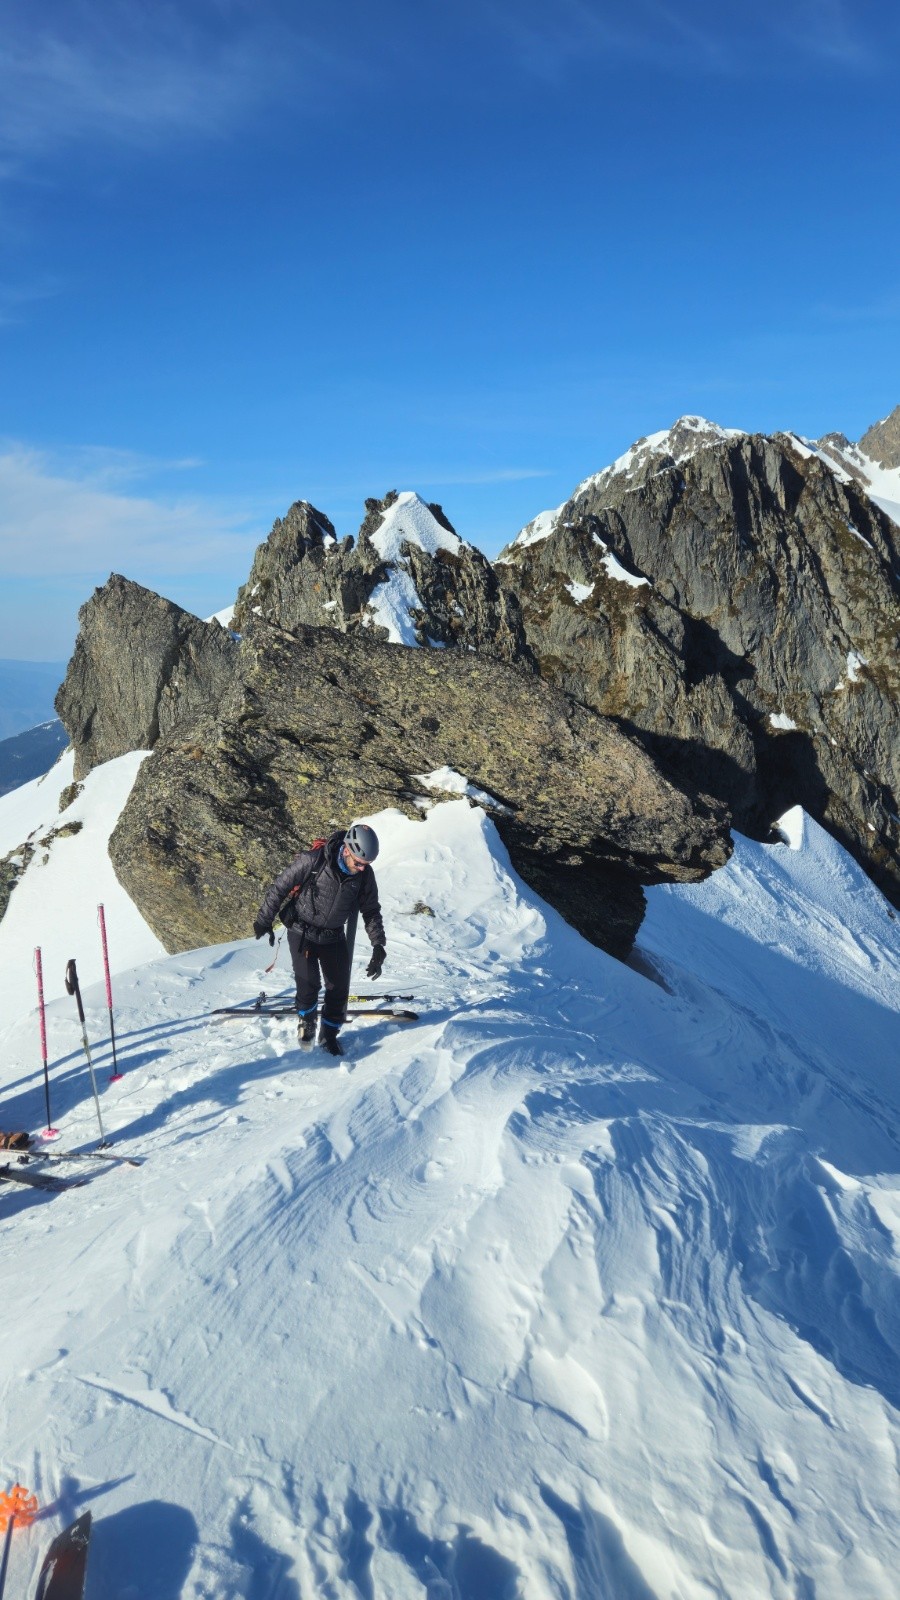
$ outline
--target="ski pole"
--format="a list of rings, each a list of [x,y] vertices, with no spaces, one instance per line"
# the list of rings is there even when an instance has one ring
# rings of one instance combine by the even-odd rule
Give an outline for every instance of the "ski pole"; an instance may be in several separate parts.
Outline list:
[[[23,1487],[17,1483],[11,1490],[0,1495],[0,1529],[6,1527],[6,1533],[0,1570],[0,1600],[4,1592],[13,1528],[17,1519],[20,1526],[28,1526],[34,1519],[38,1504],[36,1497],[32,1495]]]
[[[120,1081],[123,1075],[119,1070],[117,1060],[111,985],[104,906],[101,902],[98,906],[98,918],[101,934],[105,981],[110,1028],[110,1033],[113,1062],[113,1073],[109,1080],[110,1084]]]
[[[104,1148],[108,1143],[105,1136],[90,1049],[87,1036],[85,1016],[77,973],[74,957],[66,965],[65,986],[68,993],[75,996],[82,1029],[83,1046],[88,1064],[101,1138],[100,1148]]]
[[[42,972],[42,955],[40,947],[36,947],[34,954],[34,968],[37,979],[40,1035],[44,1080],[47,1123],[41,1134],[42,1138],[49,1141],[59,1138],[59,1131],[52,1126],[50,1102],[48,1059],[45,1008]]]
[[[2,1559],[0,1563],[0,1600],[4,1596],[7,1570],[15,1515],[11,1514],[8,1521],[4,1543]]]
[[[346,926],[346,939],[348,951],[348,979],[351,974],[359,916],[358,907],[354,907],[348,918]],[[346,1018],[346,1004],[345,1006],[345,1020]]]

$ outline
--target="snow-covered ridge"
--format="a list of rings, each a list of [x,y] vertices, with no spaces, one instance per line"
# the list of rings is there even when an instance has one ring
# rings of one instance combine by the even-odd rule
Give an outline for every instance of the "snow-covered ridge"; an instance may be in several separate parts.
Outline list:
[[[780,821],[786,847],[738,841],[732,861],[703,885],[650,890],[639,955],[657,984],[588,947],[516,878],[494,828],[480,810],[449,800],[415,823],[391,811],[372,818],[383,844],[377,870],[388,932],[389,985],[415,991],[418,1023],[353,1023],[342,1068],[329,1072],[296,1051],[292,1018],[211,1022],[212,1007],[291,989],[286,961],[250,940],[150,961],[114,983],[122,1081],[111,1086],[103,981],[83,984],[105,1123],[116,1149],[146,1157],[143,1167],[83,1171],[86,1187],[50,1196],[0,1184],[0,1273],[10,1307],[0,1351],[5,1473],[40,1490],[46,1516],[12,1540],[9,1594],[32,1595],[43,1549],[74,1506],[95,1512],[91,1575],[98,1595],[137,1594],[151,1571],[173,1596],[422,1596],[699,1600],[703,1596],[888,1600],[896,1591],[900,1212],[898,1059],[900,938],[883,899],[834,842],[796,809]],[[97,1126],[73,1003],[64,996],[48,1006],[54,1120],[70,1150],[97,1140]],[[44,1090],[32,1014],[0,1033],[5,1115],[15,1127],[42,1123]]]
[[[679,465],[703,449],[747,437],[746,430],[727,428],[701,417],[686,414],[669,428],[641,438],[608,466],[580,481],[567,501],[555,509],[542,512],[525,525],[511,543],[503,560],[510,563],[520,551],[553,535],[559,526],[564,509],[591,490],[604,487],[616,478],[633,479],[656,458],[673,460]],[[783,435],[802,455],[818,457],[843,482],[856,481],[880,508],[900,526],[900,468],[883,468],[856,445],[836,435],[820,441],[812,441],[795,433],[787,432]]]
[[[394,562],[403,560],[403,546],[407,544],[416,546],[431,556],[436,556],[441,549],[457,555],[464,542],[440,523],[428,506],[414,490],[401,493],[387,509],[377,530],[370,536],[371,542],[383,560]]]
[[[231,623],[233,618],[235,607],[234,602],[223,609],[204,619],[208,622],[217,622],[224,628],[230,630]]]
[[[547,510],[540,513],[522,529],[513,541],[513,547],[520,549],[527,547],[549,537],[554,533],[566,502],[554,510]]]
[[[413,545],[434,558],[441,550],[457,556],[466,543],[441,524],[418,494],[408,490],[388,507],[378,528],[370,537],[373,546],[381,558],[393,568],[387,579],[375,589],[370,597],[364,624],[385,627],[390,642],[415,647],[419,644],[413,613],[424,609],[411,575],[404,547]]]
[[[611,464],[581,481],[566,502],[554,510],[544,511],[526,525],[511,543],[510,552],[504,559],[509,562],[514,559],[513,553],[554,535],[565,506],[576,501],[589,490],[604,486],[616,477],[632,478],[655,457],[673,459],[677,464],[696,454],[698,450],[744,437],[743,430],[724,428],[713,422],[697,416],[683,416],[669,428],[641,438]],[[616,571],[609,567],[609,576],[619,577],[625,570]],[[624,581],[633,581],[629,574]]]
[[[703,417],[684,415],[669,428],[644,437],[635,442],[625,453],[604,469],[580,482],[573,493],[572,500],[576,499],[587,490],[605,484],[615,476],[633,477],[654,457],[669,457],[679,464],[693,456],[701,449],[746,437],[744,430],[723,427]]]

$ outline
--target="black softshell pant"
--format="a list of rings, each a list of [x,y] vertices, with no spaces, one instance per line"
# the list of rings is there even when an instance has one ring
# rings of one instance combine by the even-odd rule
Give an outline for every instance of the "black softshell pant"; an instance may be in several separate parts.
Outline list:
[[[317,944],[301,936],[297,930],[290,928],[287,937],[296,983],[296,1001],[298,1012],[304,1014],[313,1011],[317,1006],[320,987],[324,983],[325,993],[321,1021],[336,1032],[344,1021],[350,982],[351,958],[344,935],[334,942]]]

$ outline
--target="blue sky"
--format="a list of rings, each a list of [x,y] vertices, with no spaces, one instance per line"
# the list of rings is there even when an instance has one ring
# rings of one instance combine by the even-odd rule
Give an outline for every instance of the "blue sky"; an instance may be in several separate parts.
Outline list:
[[[740,428],[859,432],[899,402],[898,8],[887,0],[785,0],[726,7],[703,0],[470,0],[319,6],[239,0],[6,0],[0,51],[0,621],[3,657],[65,659],[75,638],[77,605],[115,568],[204,614],[229,603],[272,519],[301,496],[328,512],[340,532],[356,532],[366,496],[405,487],[441,501],[459,532],[493,556],[523,523],[644,434],[693,411]]]

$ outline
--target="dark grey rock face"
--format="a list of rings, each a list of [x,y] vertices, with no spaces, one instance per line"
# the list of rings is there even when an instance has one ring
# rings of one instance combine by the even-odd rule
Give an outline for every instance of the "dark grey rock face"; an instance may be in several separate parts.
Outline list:
[[[897,862],[900,761],[897,708],[900,623],[898,529],[853,482],[845,483],[790,436],[728,435],[688,419],[665,440],[636,446],[621,466],[586,481],[556,517],[550,536],[508,546],[497,567],[521,602],[529,644],[545,677],[634,732],[668,770],[729,804],[738,828],[763,837],[781,810],[798,802],[834,832],[894,900],[900,899],[900,869]],[[649,581],[632,587],[621,572]]]
[[[409,644],[469,647],[509,661],[529,659],[516,599],[503,588],[486,557],[457,536],[441,507],[392,491],[381,500],[369,499],[357,539],[337,540],[330,520],[306,502],[297,502],[258,548],[247,584],[240,589],[232,626],[242,634],[254,617],[291,631],[307,626],[329,627],[348,634],[364,628],[375,636]]]
[[[896,406],[888,416],[868,429],[859,440],[859,448],[883,468],[888,469],[900,467],[900,406]]]
[[[418,817],[417,797],[428,794],[419,777],[449,765],[497,800],[488,808],[520,874],[592,941],[620,956],[628,953],[643,912],[642,884],[702,878],[727,858],[730,849],[724,808],[689,797],[661,775],[645,751],[608,722],[527,673],[471,652],[414,650],[383,643],[361,629],[349,635],[297,625],[290,633],[251,617],[241,643],[239,666],[216,710],[175,726],[143,765],[109,847],[119,879],[169,951],[246,935],[267,883],[305,840],[390,805]]]
[[[207,623],[127,579],[114,573],[79,611],[81,627],[65,679],[56,697],[56,709],[75,749],[75,778],[83,778],[94,766],[132,750],[148,749],[183,716],[191,716],[215,704],[227,685],[236,656],[237,642],[217,623]]]

